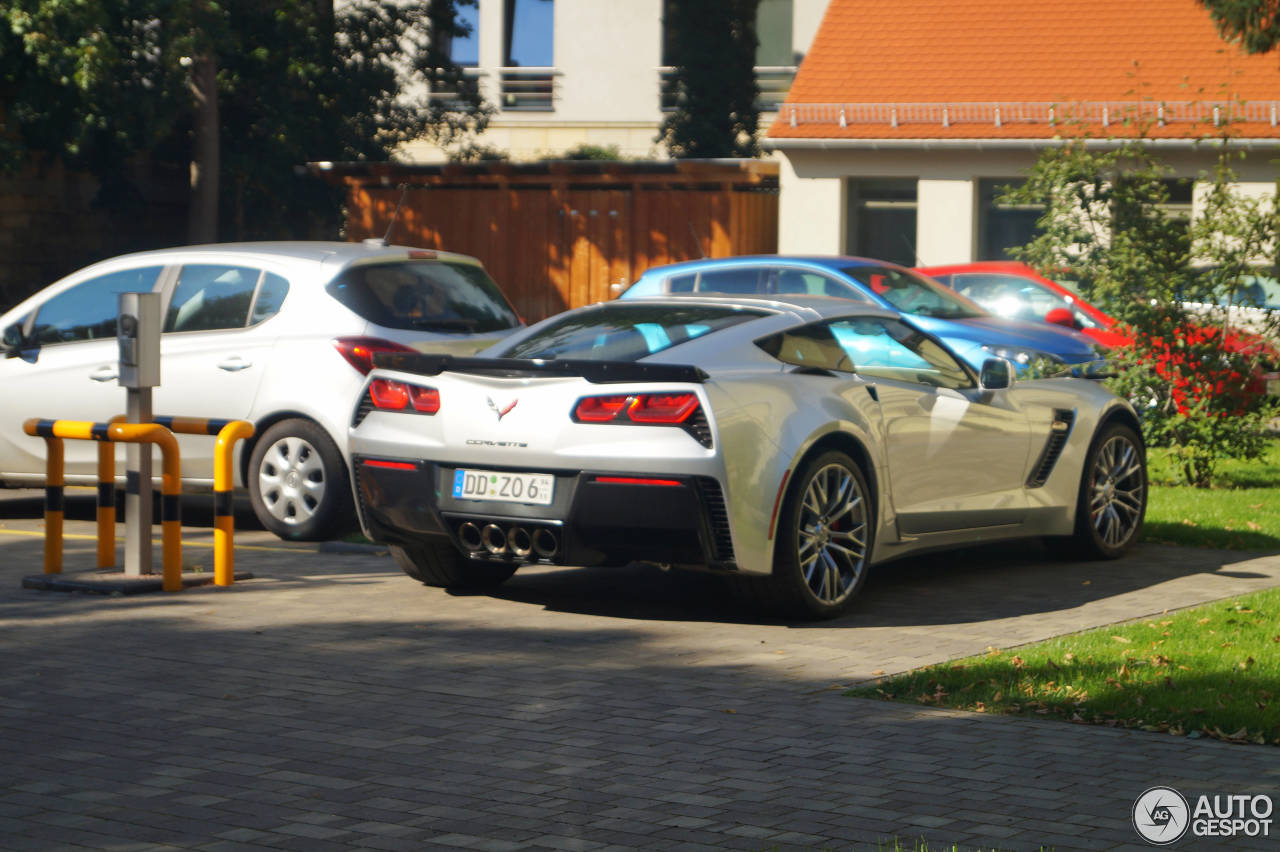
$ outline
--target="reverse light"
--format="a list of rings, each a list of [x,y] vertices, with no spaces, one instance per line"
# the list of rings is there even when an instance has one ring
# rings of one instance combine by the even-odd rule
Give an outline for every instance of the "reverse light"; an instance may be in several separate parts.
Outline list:
[[[413,353],[417,351],[410,347],[384,339],[369,337],[341,337],[333,340],[334,345],[342,356],[358,371],[363,375],[367,375],[373,368],[373,355],[379,352],[390,352]]]

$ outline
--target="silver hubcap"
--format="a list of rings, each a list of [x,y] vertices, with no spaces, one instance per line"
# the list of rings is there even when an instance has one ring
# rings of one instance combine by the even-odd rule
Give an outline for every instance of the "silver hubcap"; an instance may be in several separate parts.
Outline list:
[[[838,604],[850,595],[865,567],[866,543],[866,508],[863,494],[852,472],[838,464],[830,464],[819,470],[810,481],[803,494],[797,531],[797,556],[805,582],[814,597],[824,604]]]
[[[290,436],[277,441],[265,453],[258,472],[259,490],[264,504],[271,515],[282,523],[293,525],[304,523],[312,518],[323,501],[325,489],[325,472],[321,457],[314,447],[301,438]]]
[[[1105,443],[1098,455],[1093,469],[1090,508],[1091,520],[1101,541],[1110,547],[1118,547],[1127,542],[1135,532],[1142,514],[1145,501],[1145,489],[1139,452],[1131,441],[1122,436],[1115,436]]]

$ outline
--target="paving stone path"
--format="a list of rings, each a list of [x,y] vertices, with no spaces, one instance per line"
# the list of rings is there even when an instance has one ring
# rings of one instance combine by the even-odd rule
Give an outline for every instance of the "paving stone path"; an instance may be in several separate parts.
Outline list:
[[[1280,558],[1146,545],[1128,559],[1106,564],[1073,564],[1030,544],[919,559],[877,572],[851,615],[830,624],[802,625],[767,621],[725,599],[713,578],[643,569],[523,571],[495,596],[457,596],[413,583],[384,556],[285,545],[261,533],[242,535],[236,566],[257,576],[234,587],[116,598],[21,589],[21,576],[39,571],[41,541],[31,504],[0,498],[0,849],[287,849],[621,849],[870,850],[895,837],[947,848],[1147,849],[1130,825],[1130,807],[1143,789],[1163,783],[1186,793],[1268,793],[1280,802],[1280,750],[1034,720],[999,718],[843,697],[841,687],[885,673],[1280,584]],[[68,524],[68,569],[92,562],[91,524]],[[185,561],[211,571],[208,529],[188,529]],[[1269,838],[1222,840],[1220,848],[1280,850],[1280,821]]]

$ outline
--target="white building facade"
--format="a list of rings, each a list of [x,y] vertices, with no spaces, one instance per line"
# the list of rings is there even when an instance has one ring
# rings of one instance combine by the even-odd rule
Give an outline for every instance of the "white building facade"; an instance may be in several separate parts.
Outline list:
[[[665,158],[665,151],[655,141],[664,116],[664,93],[670,69],[664,66],[663,0],[478,0],[478,6],[462,10],[474,30],[470,38],[457,40],[451,49],[455,60],[478,77],[483,97],[497,110],[477,144],[508,153],[514,160],[545,159],[583,145],[617,148],[623,157]],[[757,75],[762,89],[762,129],[772,120],[819,25],[827,0],[761,0],[758,15]],[[436,163],[446,154],[429,143],[413,143],[403,148],[402,160]]]

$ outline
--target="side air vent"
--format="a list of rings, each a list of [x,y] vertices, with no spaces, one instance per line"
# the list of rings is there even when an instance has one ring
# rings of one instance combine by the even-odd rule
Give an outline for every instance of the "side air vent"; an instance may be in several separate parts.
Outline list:
[[[723,563],[736,562],[730,532],[728,514],[722,491],[718,482],[711,477],[698,477],[698,483],[708,510],[712,536],[712,545],[716,560]]]
[[[363,420],[374,409],[374,405],[369,393],[366,390],[362,395],[361,400],[353,418],[352,426],[355,427],[360,425]]]
[[[1054,418],[1050,426],[1050,434],[1027,482],[1028,487],[1036,488],[1044,485],[1052,472],[1070,435],[1075,419],[1074,411],[1058,409],[1054,413]]]

